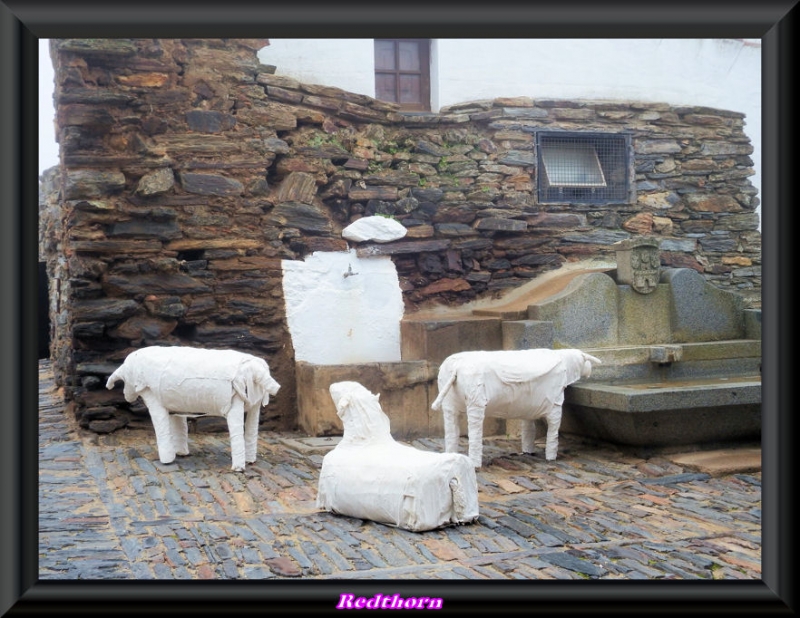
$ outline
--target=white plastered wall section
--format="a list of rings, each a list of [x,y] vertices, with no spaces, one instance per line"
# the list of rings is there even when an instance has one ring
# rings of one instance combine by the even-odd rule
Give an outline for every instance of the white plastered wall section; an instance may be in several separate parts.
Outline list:
[[[259,51],[258,56],[261,63],[276,66],[275,74],[290,77],[304,83],[338,87],[350,92],[375,97],[374,46],[373,39],[279,39],[269,38],[270,44]]]
[[[359,258],[354,249],[346,252],[316,252],[302,261],[283,260],[283,282],[287,319],[297,360],[322,365],[349,364],[372,362],[396,362],[400,360],[400,322],[403,316],[404,306],[398,276],[393,262],[386,256]]]

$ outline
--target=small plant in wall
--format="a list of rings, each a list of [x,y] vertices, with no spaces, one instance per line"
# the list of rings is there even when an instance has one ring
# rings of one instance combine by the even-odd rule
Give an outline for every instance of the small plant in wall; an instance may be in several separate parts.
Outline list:
[[[372,160],[368,163],[367,171],[369,174],[373,174],[385,169],[385,166],[379,162]]]
[[[307,142],[308,146],[315,148],[320,148],[326,146],[332,146],[344,151],[346,149],[340,140],[333,136],[317,133],[310,138]]]
[[[313,147],[318,147],[322,145],[325,138],[322,134],[314,134],[308,141],[308,146]]]

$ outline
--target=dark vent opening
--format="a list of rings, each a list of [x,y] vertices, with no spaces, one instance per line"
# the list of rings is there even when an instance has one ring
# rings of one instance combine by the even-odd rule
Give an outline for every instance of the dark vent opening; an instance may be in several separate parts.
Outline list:
[[[193,324],[179,324],[172,333],[180,339],[186,341],[194,341],[196,338],[197,330],[197,326]]]
[[[177,260],[182,261],[190,262],[191,261],[202,260],[204,255],[204,249],[194,249],[192,250],[187,250],[178,252],[177,256]]]

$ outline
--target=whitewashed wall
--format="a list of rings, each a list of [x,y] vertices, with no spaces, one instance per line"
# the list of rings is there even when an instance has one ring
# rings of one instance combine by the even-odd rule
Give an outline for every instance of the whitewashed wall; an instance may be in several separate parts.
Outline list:
[[[283,260],[283,287],[286,304],[287,319],[297,360],[323,365],[374,362],[395,362],[400,360],[400,321],[403,316],[404,308],[398,276],[393,262],[386,256],[359,259],[353,250],[346,252],[315,252],[304,261]]]
[[[526,96],[534,98],[609,99],[639,100],[677,105],[701,105],[745,113],[745,131],[752,143],[755,175],[750,179],[758,190],[761,186],[761,46],[758,39],[437,39],[432,41],[431,94],[433,109],[471,100],[495,98],[501,96]],[[375,96],[373,39],[270,39],[270,45],[259,52],[262,63],[275,65],[277,74],[287,75],[308,83],[336,86],[352,92]]]
[[[290,76],[305,83],[335,86],[354,93],[375,97],[374,56],[373,39],[270,39],[270,44],[259,52],[258,56],[262,63],[277,66],[276,74]]]

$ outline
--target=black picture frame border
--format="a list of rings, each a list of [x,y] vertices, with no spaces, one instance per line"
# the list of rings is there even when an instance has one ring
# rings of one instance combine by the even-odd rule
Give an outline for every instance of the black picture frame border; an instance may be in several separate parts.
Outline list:
[[[0,374],[0,471],[2,478],[0,611],[9,615],[136,614],[154,610],[200,614],[333,611],[342,591],[368,596],[376,593],[443,597],[444,611],[461,613],[514,612],[538,614],[595,613],[794,613],[794,428],[791,386],[793,326],[791,300],[792,247],[796,135],[793,42],[798,33],[796,2],[673,2],[600,4],[565,0],[555,3],[508,3],[480,6],[408,2],[401,5],[243,2],[235,0],[217,5],[182,2],[58,2],[2,0],[0,4],[0,235],[2,364]],[[184,582],[38,581],[37,436],[36,280],[37,274],[37,43],[39,38],[96,37],[247,37],[262,38],[332,36],[398,37],[410,35],[417,37],[532,38],[762,38],[762,144],[763,400],[763,497],[762,582],[705,581],[405,582],[292,580]]]

